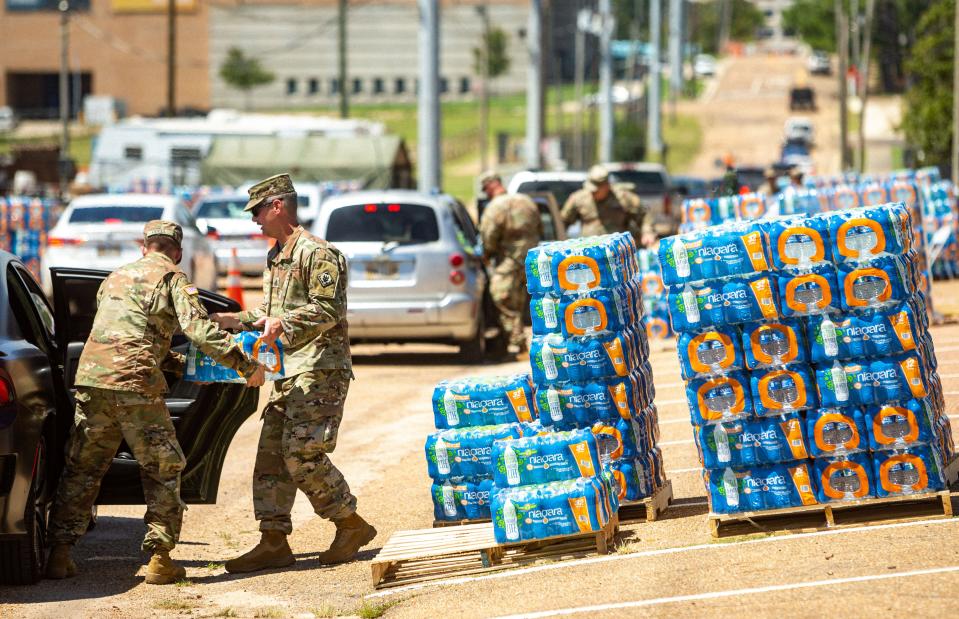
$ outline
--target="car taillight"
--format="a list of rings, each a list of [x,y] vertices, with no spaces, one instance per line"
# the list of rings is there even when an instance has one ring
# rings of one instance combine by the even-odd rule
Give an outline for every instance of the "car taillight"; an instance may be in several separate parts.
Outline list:
[[[76,238],[56,237],[49,237],[47,240],[47,246],[70,246],[79,245],[85,242],[83,239]]]
[[[0,406],[6,405],[11,403],[14,401],[15,397],[12,385],[7,379],[0,377]]]
[[[465,280],[465,275],[462,271],[458,270],[451,270],[449,278],[451,283],[455,285],[461,285]]]
[[[401,206],[398,204],[389,204],[387,208],[388,212],[393,213],[397,213],[401,211]]]
[[[464,257],[460,254],[452,254],[449,259],[451,267],[460,267],[465,262]]]
[[[221,237],[218,231],[214,230],[212,230],[207,232],[205,236],[207,238],[211,240],[220,240]]]

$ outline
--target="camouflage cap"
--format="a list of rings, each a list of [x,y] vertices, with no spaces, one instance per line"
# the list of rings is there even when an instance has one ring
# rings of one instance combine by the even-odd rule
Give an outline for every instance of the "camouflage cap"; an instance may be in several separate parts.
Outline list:
[[[592,192],[596,191],[599,186],[608,183],[609,177],[609,172],[604,166],[598,165],[594,165],[588,170],[587,179],[584,183],[584,188]]]
[[[483,172],[479,177],[479,185],[481,188],[487,183],[494,181],[502,181],[500,176],[495,170],[489,169]]]
[[[145,241],[154,236],[165,236],[170,238],[175,241],[177,245],[181,245],[183,236],[183,232],[180,225],[173,222],[162,220],[152,220],[145,224],[143,235]]]
[[[257,183],[248,189],[249,200],[243,211],[250,211],[262,203],[265,199],[293,193],[296,193],[291,179],[288,173],[283,173],[272,176]]]

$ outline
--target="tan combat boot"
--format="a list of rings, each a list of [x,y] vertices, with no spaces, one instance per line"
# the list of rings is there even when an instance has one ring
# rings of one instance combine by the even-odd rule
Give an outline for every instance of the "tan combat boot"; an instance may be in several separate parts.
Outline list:
[[[336,532],[335,537],[329,549],[321,553],[318,557],[320,565],[327,565],[340,563],[352,560],[360,548],[374,539],[377,533],[376,529],[355,513],[345,518],[333,521],[336,526]]]
[[[56,544],[51,549],[47,562],[45,576],[49,579],[61,579],[75,576],[77,572],[77,567],[71,556],[72,545],[68,544]]]
[[[186,571],[184,567],[180,566],[169,557],[169,551],[155,551],[147,567],[145,578],[145,583],[161,585],[166,584],[171,584],[184,579],[186,575]]]
[[[293,564],[295,559],[287,541],[287,535],[280,531],[268,530],[262,532],[261,540],[253,549],[242,555],[225,563],[225,570],[231,573],[240,573],[251,572],[270,568],[285,567]]]

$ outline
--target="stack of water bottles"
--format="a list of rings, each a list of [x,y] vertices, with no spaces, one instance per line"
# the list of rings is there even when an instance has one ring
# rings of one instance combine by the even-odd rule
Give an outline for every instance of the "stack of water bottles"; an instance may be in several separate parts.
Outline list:
[[[47,243],[47,233],[54,225],[58,216],[56,202],[39,198],[20,197],[12,196],[10,197],[0,197],[0,249],[10,252],[20,257],[28,269],[39,279],[41,254]]]
[[[662,273],[656,250],[640,249],[637,252],[644,312],[642,320],[649,342],[671,340],[675,335],[670,327],[666,288],[662,279]]]
[[[428,436],[425,445],[428,473],[432,480],[432,493],[435,520],[440,521],[489,520],[493,474],[493,441],[504,438],[517,438],[539,432],[538,424],[533,427],[534,415],[532,384],[527,374],[512,375],[470,378],[440,382],[434,389],[432,403],[436,432]]]
[[[766,195],[759,193],[743,194],[713,198],[691,199],[684,200],[682,206],[682,221],[680,225],[680,232],[686,232],[704,229],[710,226],[735,221],[746,221],[761,218],[767,214],[768,207]]]
[[[724,513],[770,509],[937,490],[944,487],[944,464],[953,457],[952,437],[935,366],[909,213],[902,203],[809,216],[782,217],[749,224],[727,225],[664,240],[659,247],[664,281],[670,286],[669,303],[673,328],[680,333],[678,349],[692,421],[713,513]]]
[[[622,438],[623,456],[611,465],[623,485],[621,498],[630,502],[651,496],[663,482],[661,453],[657,447],[658,423],[655,406],[652,368],[648,361],[649,346],[643,321],[643,289],[634,240],[628,232],[541,245],[529,251],[526,262],[527,285],[530,292],[533,337],[530,358],[536,405],[542,425],[557,430],[585,429],[598,424],[614,428]]]

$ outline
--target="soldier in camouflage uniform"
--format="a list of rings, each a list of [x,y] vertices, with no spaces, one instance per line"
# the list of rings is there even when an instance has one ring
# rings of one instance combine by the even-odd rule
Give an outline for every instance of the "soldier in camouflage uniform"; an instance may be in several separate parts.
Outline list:
[[[509,351],[514,354],[526,350],[526,339],[523,327],[523,310],[528,302],[526,290],[525,261],[527,252],[538,244],[542,236],[542,223],[537,206],[530,198],[522,194],[508,195],[499,176],[494,172],[485,172],[480,179],[481,188],[491,199],[484,212],[480,225],[485,260],[493,269],[490,278],[489,288],[493,302],[497,309],[501,327],[509,339]]]
[[[276,381],[264,413],[253,477],[254,512],[262,535],[260,543],[249,552],[226,563],[227,572],[235,573],[291,565],[295,560],[286,538],[292,531],[291,513],[297,488],[305,492],[317,514],[334,522],[337,532],[330,548],[318,556],[322,565],[351,560],[359,549],[373,539],[377,531],[356,513],[356,500],[342,474],[326,455],[334,450],[352,372],[346,316],[347,265],[345,257],[327,241],[313,236],[296,223],[297,197],[289,175],[280,173],[249,188],[250,199],[246,207],[264,234],[278,241],[267,256],[262,306],[237,314],[218,314],[213,317],[225,328],[259,328],[268,342],[280,337],[284,347],[284,379]]]
[[[595,165],[590,170],[582,189],[571,194],[562,208],[561,217],[567,226],[579,221],[582,225],[581,236],[592,236],[627,231],[631,233],[638,246],[649,247],[656,239],[649,213],[636,194],[621,188],[614,188],[609,181],[609,173],[603,166]]]
[[[185,571],[168,557],[178,538],[184,509],[179,494],[181,470],[186,466],[163,396],[168,388],[163,372],[183,373],[183,355],[170,351],[171,339],[178,327],[195,345],[221,363],[240,372],[253,387],[264,383],[264,367],[247,357],[231,336],[209,320],[195,288],[180,269],[182,230],[176,223],[157,220],[145,224],[143,258],[116,270],[101,284],[97,297],[97,313],[79,361],[75,382],[77,387],[75,423],[66,449],[66,461],[51,515],[50,535],[53,545],[47,565],[48,578],[72,577],[77,569],[70,556],[71,548],[86,530],[101,481],[122,441],[126,440],[141,468],[141,477],[147,508],[145,519],[147,530],[142,549],[154,553],[146,571],[146,583],[167,584],[184,577]]]

